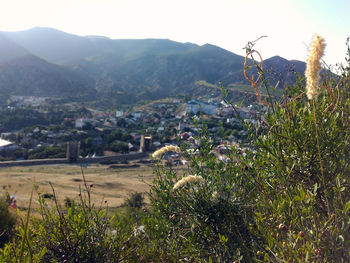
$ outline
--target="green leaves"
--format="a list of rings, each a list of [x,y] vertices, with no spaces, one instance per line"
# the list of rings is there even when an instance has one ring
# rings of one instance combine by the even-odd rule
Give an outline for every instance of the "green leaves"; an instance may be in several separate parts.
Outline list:
[[[320,94],[315,106],[316,120],[311,105],[304,97],[286,102],[284,105],[277,105],[274,110],[267,113],[265,119],[269,128],[263,131],[256,139],[257,155],[251,160],[254,164],[255,181],[260,187],[258,192],[256,217],[258,228],[268,246],[272,249],[271,254],[281,260],[289,261],[291,258],[314,261],[316,257],[314,251],[322,251],[322,256],[325,261],[332,261],[341,257],[345,262],[349,260],[349,243],[345,246],[346,239],[344,233],[349,236],[349,228],[348,224],[350,207],[349,200],[350,188],[349,181],[350,171],[349,167],[350,159],[350,132],[348,128],[348,118],[350,110],[340,102],[346,100],[349,95],[345,92],[340,95],[340,101],[333,113],[329,110],[332,106],[331,99],[326,92]],[[287,232],[280,232],[276,226],[280,221],[289,226]],[[341,244],[342,248],[332,247],[332,244]],[[297,234],[302,232],[306,234],[302,239]],[[294,92],[298,94],[302,90],[295,88]],[[317,150],[319,141],[320,156]],[[333,254],[337,251],[338,258]]]
[[[346,202],[346,203],[344,207],[344,212],[347,213],[349,212],[350,208],[350,201]]]
[[[228,238],[226,238],[223,234],[222,236],[219,232],[219,242],[225,244],[228,242]]]

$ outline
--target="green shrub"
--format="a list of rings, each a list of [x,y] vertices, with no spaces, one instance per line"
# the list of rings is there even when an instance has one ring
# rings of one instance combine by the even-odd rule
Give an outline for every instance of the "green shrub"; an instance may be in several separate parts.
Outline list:
[[[28,155],[28,159],[37,159],[56,158],[62,158],[66,157],[66,149],[65,145],[60,145],[62,146],[45,146],[39,147],[39,148],[29,152]]]
[[[251,261],[251,251],[255,242],[259,242],[250,229],[252,221],[253,211],[245,194],[251,189],[241,174],[241,164],[237,163],[232,155],[230,162],[225,163],[220,161],[211,152],[213,146],[208,138],[204,127],[201,134],[197,137],[201,138],[200,155],[190,155],[184,154],[187,159],[191,161],[190,169],[178,172],[174,170],[165,168],[160,165],[156,166],[155,178],[151,187],[150,198],[152,206],[153,217],[161,223],[163,227],[158,227],[164,233],[159,233],[159,249],[165,249],[164,253],[171,254],[175,251],[168,250],[177,247],[178,252],[173,255],[176,260],[190,259],[195,262],[208,260],[210,258],[223,262],[238,260],[243,256],[246,262]],[[174,186],[179,180],[190,175],[196,175],[199,182],[193,183],[186,183],[178,188]],[[161,231],[154,229],[153,232]]]
[[[317,99],[309,101],[305,95],[301,96],[305,88],[304,82],[301,77],[296,85],[288,89],[284,102],[271,105],[264,117],[264,123],[251,136],[256,153],[248,154],[247,158],[240,158],[248,167],[243,176],[254,186],[254,191],[250,191],[250,198],[254,207],[256,226],[258,230],[257,234],[265,239],[265,245],[254,248],[256,255],[255,260],[260,262],[303,262],[307,261],[318,262],[350,262],[350,200],[349,196],[350,190],[349,178],[350,174],[350,132],[349,128],[350,104],[350,91],[349,70],[339,80],[331,74],[324,76],[323,81],[320,85],[322,89]],[[332,91],[324,87],[333,87]]]
[[[215,156],[210,154],[213,146],[203,131],[198,137],[201,141],[198,155],[188,156],[184,150],[183,156],[192,162],[189,169],[180,172],[171,168],[157,167],[155,173],[156,177],[151,187],[150,197],[154,221],[150,221],[148,228],[152,230],[153,240],[158,238],[159,254],[164,254],[176,261],[180,260],[227,262],[238,260],[245,262],[350,262],[350,137],[350,67],[343,67],[343,73],[339,78],[332,74],[325,75],[321,84],[321,91],[317,99],[309,101],[304,93],[305,87],[304,80],[300,75],[297,84],[288,88],[285,95],[280,102],[275,102],[272,97],[268,98],[268,106],[257,127],[245,123],[250,138],[250,148],[244,156],[236,152],[227,163],[220,162]],[[175,190],[176,181],[189,175],[201,176],[201,180],[186,183]],[[267,94],[272,94],[263,73],[257,65],[263,84],[268,90]]]
[[[0,247],[1,247],[7,242],[8,242],[13,235],[14,233],[16,222],[16,217],[15,213],[10,213],[9,208],[10,203],[8,194],[5,195],[1,196],[0,197]]]
[[[90,201],[90,194],[91,189],[85,184],[85,191],[79,194],[79,204],[70,200],[68,205],[65,209],[61,208],[57,202],[57,198],[53,189],[53,200],[55,200],[55,204],[53,208],[47,205],[43,197],[39,197],[41,219],[36,218],[32,218],[30,224],[24,223],[19,229],[17,235],[13,242],[7,244],[0,254],[0,262],[113,262],[133,262],[144,257],[142,248],[145,236],[133,235],[133,225],[125,224],[120,228],[120,221],[108,215],[106,210],[101,208],[95,208]]]
[[[350,169],[350,146],[349,117],[350,111],[349,82],[339,90],[339,103],[330,108],[332,101],[327,91],[321,93],[318,98],[314,110],[311,102],[304,97],[297,100],[288,101],[283,105],[277,105],[267,113],[265,120],[265,127],[259,137],[255,139],[257,153],[245,161],[250,168],[246,175],[257,188],[251,199],[256,198],[256,223],[260,233],[267,241],[267,245],[258,251],[264,255],[264,261],[287,261],[291,260],[303,262],[307,259],[314,261],[333,262],[341,259],[345,262],[350,261],[350,223],[349,218],[350,201],[349,197],[350,189],[349,181]],[[304,89],[301,81],[290,95],[294,97]],[[336,85],[329,78],[323,85]]]
[[[125,199],[124,206],[135,208],[140,208],[145,204],[144,201],[144,197],[142,193],[136,192],[134,193],[129,194],[129,196]]]

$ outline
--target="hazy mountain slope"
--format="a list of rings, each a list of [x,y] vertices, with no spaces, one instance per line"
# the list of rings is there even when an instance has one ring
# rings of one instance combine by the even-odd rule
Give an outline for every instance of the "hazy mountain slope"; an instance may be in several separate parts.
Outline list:
[[[89,91],[94,87],[97,91],[96,98],[106,98],[112,101],[134,102],[141,99],[156,99],[172,95],[186,94],[196,96],[205,92],[211,92],[212,87],[220,82],[231,87],[250,84],[244,79],[243,72],[244,57],[240,56],[216,46],[208,44],[201,46],[189,43],[180,43],[165,39],[115,40],[103,37],[91,36],[83,37],[65,33],[55,29],[47,28],[33,28],[33,29],[17,32],[3,32],[8,42],[0,40],[6,50],[13,48],[12,54],[22,54],[28,52],[47,61],[36,60],[36,71],[27,64],[34,58],[20,60],[18,55],[16,61],[1,69],[0,76],[2,89],[12,86],[17,93],[32,91],[36,94],[45,93],[56,90],[55,94],[69,94],[70,88],[74,94],[85,91]],[[273,86],[279,80],[282,87],[295,81],[297,72],[304,73],[306,63],[298,61],[289,61],[277,56],[264,61],[266,76]],[[31,83],[35,83],[43,88],[26,88]],[[13,72],[19,72],[18,79],[12,76]],[[65,67],[55,66],[47,62],[59,64]],[[44,67],[45,62],[50,66]],[[10,61],[4,57],[4,61]],[[204,85],[197,83],[209,83]],[[24,62],[24,66],[19,65]]]
[[[78,59],[79,58],[89,56],[95,53],[96,47],[91,40],[87,38],[65,33],[55,29],[49,28],[42,28],[38,27],[32,29],[16,32],[4,32],[7,37],[24,47],[33,54],[50,62],[55,63],[62,64],[70,60]]]
[[[107,39],[108,45],[103,45],[96,54],[67,62],[66,65],[82,73],[86,73],[93,76],[97,79],[103,79],[107,78],[110,80],[118,79],[118,72],[131,72],[134,70],[138,71],[139,69],[134,66],[151,67],[146,63],[150,63],[149,58],[156,59],[156,57],[185,52],[193,47],[198,45],[190,44],[184,44],[164,39],[152,39],[130,40],[113,40]],[[100,37],[87,37],[99,45]],[[122,69],[125,67],[129,69]]]
[[[28,55],[3,64],[0,67],[0,91],[12,95],[24,95],[56,97],[70,97],[87,95],[93,93],[93,83],[84,76],[82,76],[68,69],[45,61],[32,55]]]
[[[10,39],[5,35],[1,33],[0,34],[0,64],[4,63],[23,56],[29,54],[29,52],[24,48]]]
[[[294,60],[287,60],[279,56],[274,56],[263,61],[263,69],[265,73],[265,77],[270,85],[276,86],[278,82],[278,88],[284,88],[288,85],[294,84],[297,78],[297,73],[303,74],[305,70],[306,66],[305,62]],[[243,64],[237,71],[233,71],[228,74],[221,79],[221,81],[224,85],[235,84],[242,84],[249,85],[249,82],[244,78],[243,69]],[[248,69],[247,74],[250,78],[253,74],[257,78],[257,71],[255,67]]]
[[[292,84],[296,81],[297,77],[297,73],[303,74],[306,68],[306,64],[303,62],[294,60],[290,61],[283,58],[279,56],[274,56],[264,61],[264,69],[266,72],[266,77],[273,83],[280,82],[281,86],[284,86]]]
[[[49,28],[36,27],[31,29],[17,32],[3,32],[8,38],[25,47],[33,54],[53,63],[64,64],[75,60],[93,57],[97,63],[100,56],[104,57],[119,57],[123,59],[128,59],[147,54],[151,54],[155,52],[160,53],[166,53],[185,49],[193,44],[183,44],[172,41],[159,39],[125,40],[113,40],[105,37],[93,36],[82,37],[66,33],[55,29]]]
[[[171,51],[162,53],[149,50],[136,58],[127,60],[119,58],[111,60],[110,57],[100,58],[99,64],[104,70],[102,74],[104,79],[109,79],[115,88],[125,91],[130,89],[136,92],[141,92],[145,89],[156,89],[159,93],[160,89],[164,93],[174,93],[183,88],[199,80],[205,80],[209,82],[215,83],[230,72],[239,70],[242,66],[243,61],[242,57],[215,46],[209,45],[200,46],[192,45],[191,47],[177,52]],[[89,62],[85,61],[81,61],[75,65],[75,69],[84,69],[84,72],[88,72],[94,68],[96,69],[96,62],[92,58]]]

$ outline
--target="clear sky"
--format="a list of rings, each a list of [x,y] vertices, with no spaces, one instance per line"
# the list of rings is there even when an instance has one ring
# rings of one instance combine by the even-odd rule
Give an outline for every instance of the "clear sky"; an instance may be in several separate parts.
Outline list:
[[[263,35],[269,36],[260,40],[256,46],[264,58],[279,55],[288,59],[306,60],[307,48],[314,34],[317,33],[326,39],[327,44],[325,61],[331,65],[344,60],[346,47],[345,42],[350,33],[350,0],[171,0],[23,0],[0,0],[0,31],[15,31],[22,30],[37,26],[52,27],[70,33],[80,35],[101,35],[116,39],[129,38],[165,38],[181,42],[190,42],[198,44],[210,43],[244,56],[243,46],[250,40],[254,40]]]

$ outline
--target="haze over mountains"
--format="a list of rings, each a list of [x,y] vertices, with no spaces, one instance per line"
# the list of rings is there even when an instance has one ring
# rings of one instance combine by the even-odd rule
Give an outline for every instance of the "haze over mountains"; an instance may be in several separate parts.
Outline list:
[[[88,98],[104,97],[111,98],[121,103],[135,102],[142,99],[155,99],[175,95],[200,95],[204,92],[210,92],[212,85],[221,82],[226,86],[232,87],[247,84],[243,76],[243,69],[244,57],[235,54],[216,46],[208,44],[201,46],[189,43],[180,43],[164,39],[124,40],[115,40],[103,37],[91,36],[83,37],[65,33],[52,28],[35,28],[18,32],[0,32],[0,92],[12,95],[30,95],[55,97]],[[298,61],[289,61],[277,56],[264,61],[267,77],[275,84],[278,80],[288,84],[296,80],[295,72],[304,73],[306,63]]]

